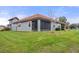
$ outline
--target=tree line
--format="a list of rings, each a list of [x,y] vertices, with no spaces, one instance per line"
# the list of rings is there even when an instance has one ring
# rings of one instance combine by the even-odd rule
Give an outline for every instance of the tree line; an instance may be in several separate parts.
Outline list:
[[[67,18],[65,16],[59,17],[59,20],[60,22],[64,22],[65,24],[61,24],[61,30],[65,30],[65,29],[79,29],[79,23],[71,24],[67,20]],[[67,26],[65,27],[65,26]],[[66,28],[64,29],[64,28]]]

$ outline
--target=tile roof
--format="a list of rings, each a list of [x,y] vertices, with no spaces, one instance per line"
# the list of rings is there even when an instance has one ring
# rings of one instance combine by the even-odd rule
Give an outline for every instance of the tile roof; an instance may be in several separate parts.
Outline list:
[[[50,19],[51,18],[40,14],[34,14],[36,15],[29,16],[22,19],[17,22],[27,21],[31,21],[36,20],[38,19],[51,21]]]
[[[49,17],[41,14],[34,14],[34,15],[26,17],[15,22],[13,23],[20,23],[30,21],[36,20],[41,19],[39,20],[44,20],[52,22],[52,21],[56,23],[62,24],[66,24],[63,22],[57,21],[52,18]],[[15,17],[13,18],[11,19],[13,20],[15,18],[17,18]]]

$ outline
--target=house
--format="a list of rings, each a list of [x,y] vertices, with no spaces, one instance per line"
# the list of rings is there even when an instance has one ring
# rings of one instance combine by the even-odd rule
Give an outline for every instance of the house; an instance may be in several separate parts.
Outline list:
[[[0,31],[6,28],[4,27],[6,26],[0,25],[0,26]]]
[[[9,23],[8,27],[11,28],[12,31],[51,31],[57,29],[55,28],[60,28],[61,30],[61,24],[65,24],[62,22],[60,22],[53,19],[47,16],[39,14],[36,14],[28,17],[22,18],[24,19],[19,19],[16,17],[9,19]]]
[[[14,18],[9,19],[9,23],[8,26],[7,24],[8,28],[12,29],[13,26],[12,26],[14,22],[20,21],[18,20],[20,19],[16,17],[12,17]]]

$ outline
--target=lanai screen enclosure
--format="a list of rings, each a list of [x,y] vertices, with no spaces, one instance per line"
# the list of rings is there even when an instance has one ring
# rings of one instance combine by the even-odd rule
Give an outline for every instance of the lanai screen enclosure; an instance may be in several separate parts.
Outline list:
[[[32,30],[34,31],[38,31],[38,24],[40,26],[40,32],[41,31],[47,31],[51,29],[51,22],[50,21],[40,20],[40,25],[38,23],[38,20],[34,20],[33,22],[32,20]]]

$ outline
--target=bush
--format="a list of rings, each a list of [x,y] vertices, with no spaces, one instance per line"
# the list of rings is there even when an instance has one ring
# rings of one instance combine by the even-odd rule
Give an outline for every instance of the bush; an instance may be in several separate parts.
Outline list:
[[[54,29],[57,31],[58,31],[61,29],[59,28]]]
[[[2,31],[10,31],[11,29],[7,27],[1,30]]]

